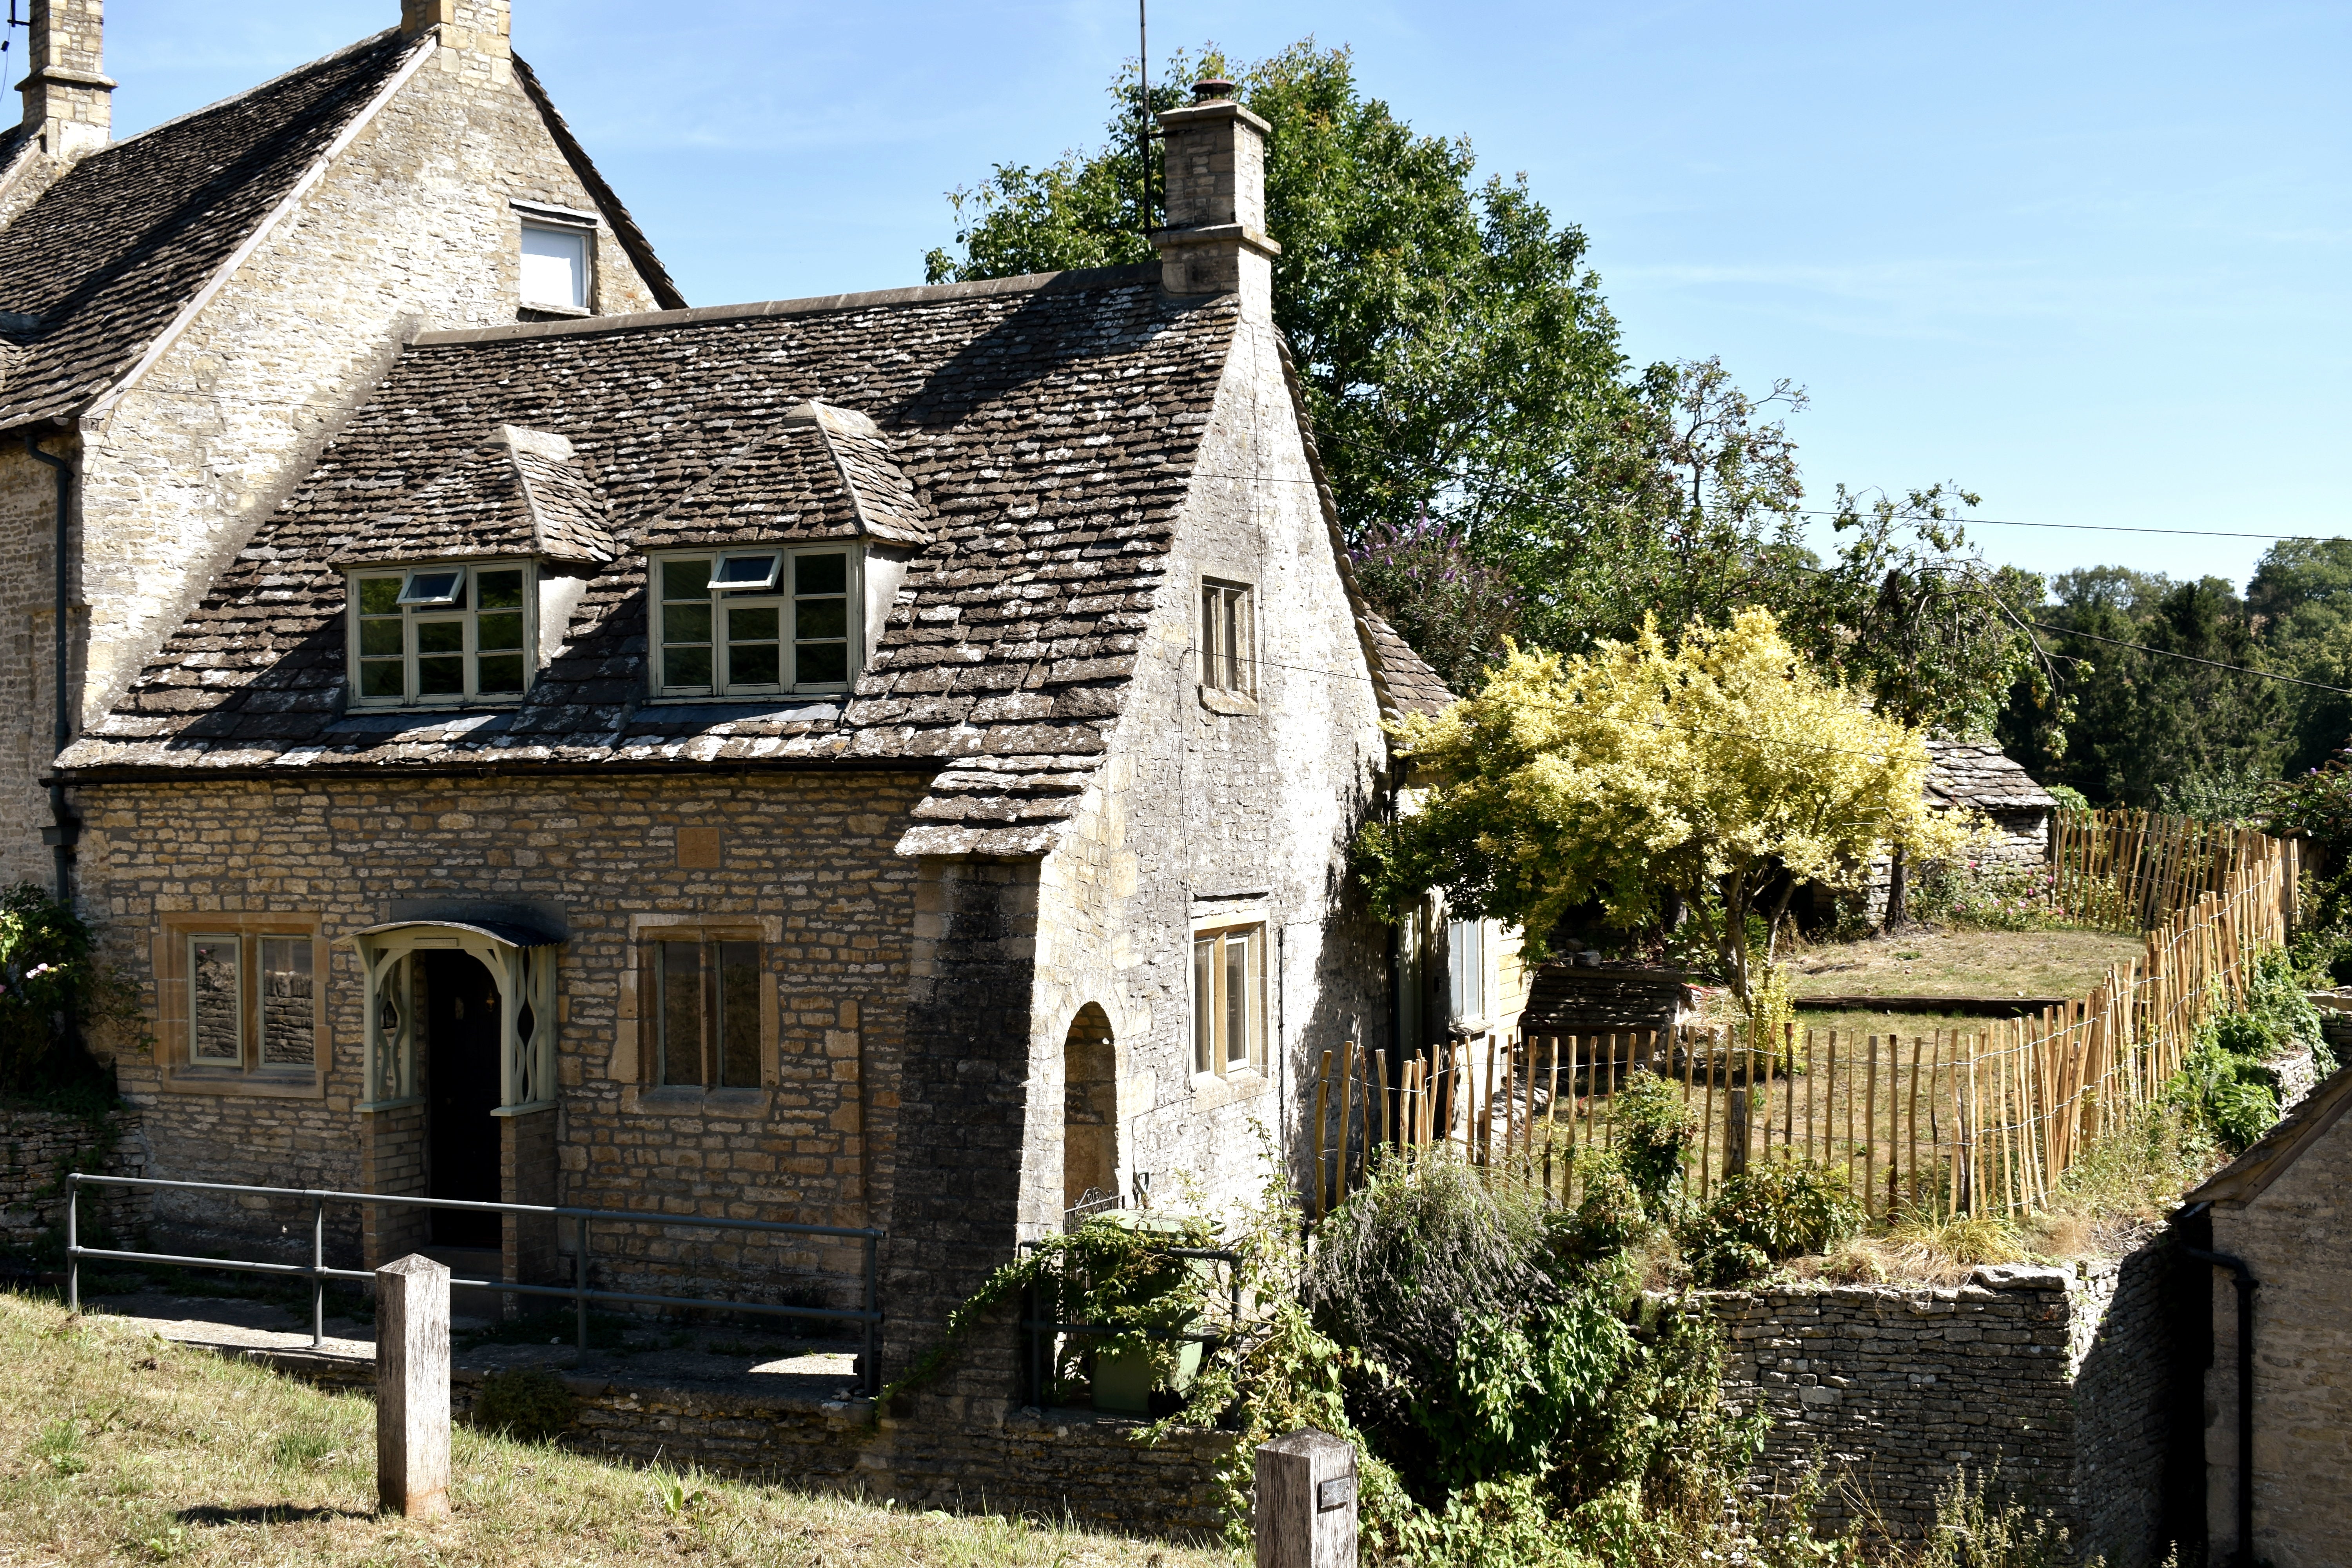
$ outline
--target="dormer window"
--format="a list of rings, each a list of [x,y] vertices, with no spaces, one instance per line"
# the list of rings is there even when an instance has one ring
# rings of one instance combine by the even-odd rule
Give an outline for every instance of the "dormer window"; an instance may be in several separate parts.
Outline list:
[[[533,674],[535,570],[530,564],[506,562],[353,571],[350,580],[350,675],[354,703],[363,706],[449,706],[520,701]]]
[[[845,690],[853,676],[859,645],[859,551],[838,544],[748,548],[654,557],[650,563],[650,636],[653,691],[663,698],[738,697]]]

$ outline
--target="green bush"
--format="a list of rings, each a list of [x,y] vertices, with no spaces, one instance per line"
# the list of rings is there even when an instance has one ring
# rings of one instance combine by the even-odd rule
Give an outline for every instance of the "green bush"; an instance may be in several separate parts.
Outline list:
[[[572,1426],[575,1412],[574,1396],[562,1380],[542,1368],[524,1367],[494,1373],[486,1378],[473,1411],[474,1426],[523,1441],[549,1442]]]
[[[1653,1217],[1664,1217],[1664,1200],[1682,1171],[1683,1160],[1698,1134],[1697,1119],[1684,1095],[1664,1079],[1647,1071],[1633,1072],[1619,1089],[1613,1104],[1619,1130],[1618,1164]]]
[[[1727,1177],[1718,1194],[1683,1227],[1682,1242],[1696,1276],[1704,1283],[1725,1287],[1756,1276],[1771,1263],[1803,1254],[1832,1250],[1861,1232],[1864,1217],[1842,1170],[1790,1159],[1773,1159]]]
[[[2275,1075],[2253,1057],[2219,1044],[2220,1030],[2209,1025],[2204,1040],[2186,1056],[2168,1091],[2168,1098],[2231,1154],[2242,1153],[2278,1119],[2278,1087]]]
[[[19,1093],[56,1087],[77,1074],[76,1044],[82,1030],[113,998],[92,955],[94,934],[74,911],[33,883],[19,883],[0,891],[0,1092]]]

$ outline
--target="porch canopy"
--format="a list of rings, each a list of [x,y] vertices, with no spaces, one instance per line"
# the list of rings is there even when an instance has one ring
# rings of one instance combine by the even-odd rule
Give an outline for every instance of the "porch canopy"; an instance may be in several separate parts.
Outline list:
[[[364,981],[366,1100],[357,1108],[363,1111],[385,1110],[420,1102],[417,1068],[417,979],[413,957],[419,952],[458,951],[476,958],[489,972],[500,997],[500,1105],[492,1114],[511,1116],[552,1108],[555,1103],[555,951],[564,939],[550,931],[509,921],[430,918],[386,921],[342,936],[360,956]]]

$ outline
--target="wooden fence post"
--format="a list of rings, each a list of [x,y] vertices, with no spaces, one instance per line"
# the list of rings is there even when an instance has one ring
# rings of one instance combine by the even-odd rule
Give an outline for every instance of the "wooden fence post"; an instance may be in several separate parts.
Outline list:
[[[1311,1427],[1260,1446],[1255,1453],[1255,1538],[1256,1568],[1354,1568],[1358,1561],[1357,1458],[1352,1444]]]
[[[413,1254],[375,1269],[376,1302],[377,1456],[379,1507],[412,1519],[447,1515],[450,1454],[450,1269],[436,1261]]]

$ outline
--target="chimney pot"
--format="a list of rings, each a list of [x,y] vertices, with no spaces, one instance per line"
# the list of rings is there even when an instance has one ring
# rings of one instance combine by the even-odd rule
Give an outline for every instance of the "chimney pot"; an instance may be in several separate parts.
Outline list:
[[[1195,103],[1229,100],[1234,96],[1234,85],[1231,80],[1220,78],[1208,78],[1195,82],[1192,89]]]
[[[1162,286],[1173,294],[1240,293],[1244,312],[1255,318],[1270,316],[1271,262],[1281,247],[1265,233],[1264,156],[1269,123],[1233,99],[1233,82],[1211,77],[1194,84],[1192,103],[1161,112],[1166,226],[1151,235],[1162,262]]]

